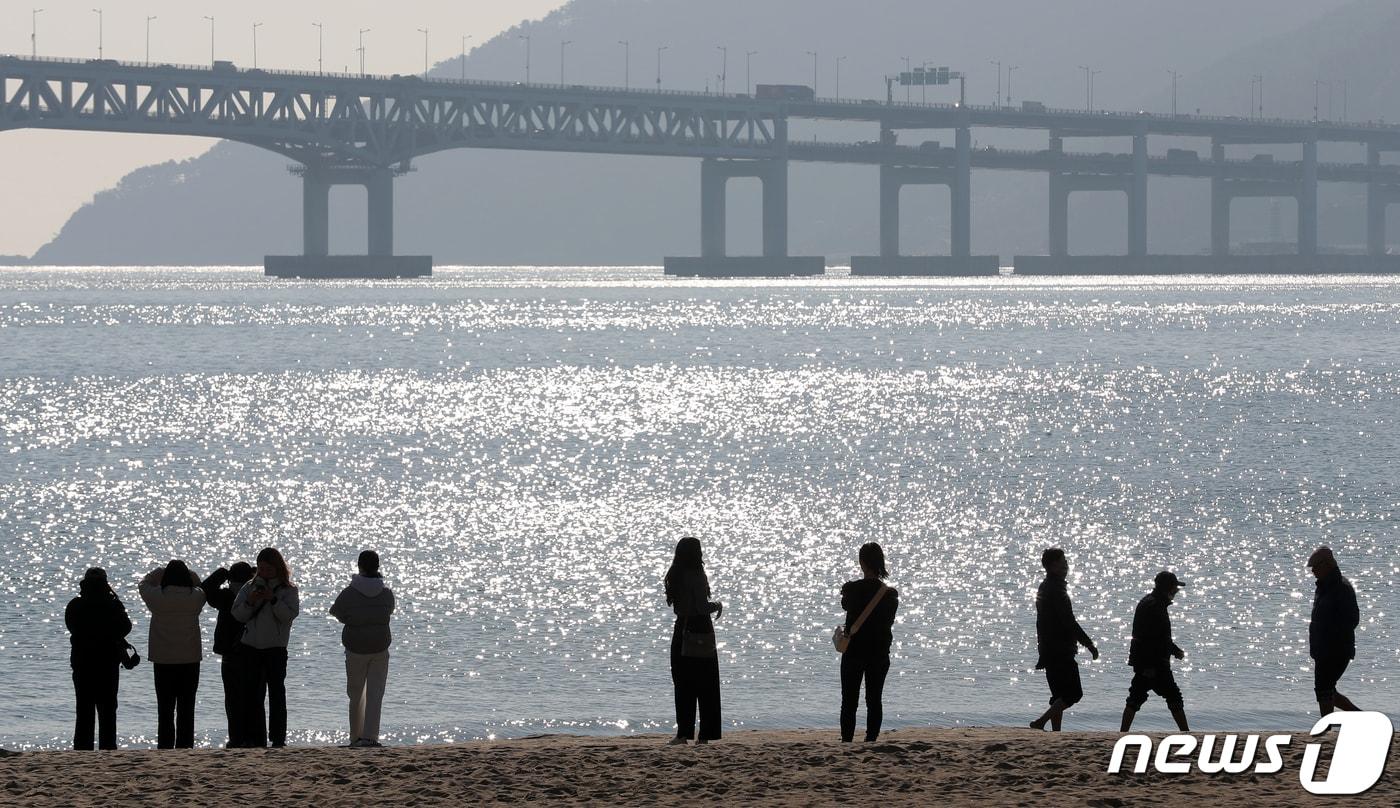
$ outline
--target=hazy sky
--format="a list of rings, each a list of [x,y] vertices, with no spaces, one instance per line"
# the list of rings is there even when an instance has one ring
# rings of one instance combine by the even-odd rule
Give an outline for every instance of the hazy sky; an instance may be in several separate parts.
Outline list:
[[[213,15],[216,56],[246,66],[252,63],[252,24],[265,22],[258,30],[258,56],[260,65],[315,70],[317,59],[317,21],[325,26],[325,69],[338,71],[358,62],[358,30],[365,27],[366,68],[381,73],[422,71],[424,39],[417,29],[427,27],[430,57],[436,62],[460,53],[462,35],[470,35],[469,47],[527,18],[537,18],[563,4],[562,0],[167,0],[0,0],[0,53],[29,54],[32,7],[45,9],[37,17],[37,45],[40,56],[97,57],[99,16],[91,9],[102,8],[104,56],[128,61],[145,59],[146,17],[151,15],[151,59],[158,62],[208,64],[210,56],[210,24],[204,17]],[[166,160],[190,158],[208,149],[216,141],[204,139],[23,130],[0,133],[0,234],[0,254],[29,254],[49,240],[78,207],[137,167]]]

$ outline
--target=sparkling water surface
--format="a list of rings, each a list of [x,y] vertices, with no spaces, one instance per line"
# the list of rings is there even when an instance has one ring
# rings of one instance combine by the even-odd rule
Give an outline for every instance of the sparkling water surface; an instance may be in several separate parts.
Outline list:
[[[1333,545],[1358,592],[1364,619],[1344,691],[1363,706],[1400,715],[1400,637],[1395,628],[1400,437],[1400,278],[1274,278],[676,281],[651,268],[439,268],[431,281],[310,283],[265,280],[257,269],[0,269],[0,564],[1,744],[10,748],[65,747],[71,735],[72,696],[63,610],[86,566],[104,565],[137,624],[131,638],[144,655],[148,616],[135,591],[140,576],[176,556],[203,573],[272,545],[284,550],[302,591],[303,614],[294,625],[287,687],[293,743],[343,743],[347,726],[339,626],[325,613],[362,547],[377,547],[399,600],[383,734],[392,744],[562,732],[671,732],[670,620],[659,582],[680,535],[701,537],[716,598],[727,728],[835,727],[839,664],[828,639],[861,542],[882,542],[901,598],[885,725],[1024,724],[1048,699],[1035,663],[1033,598],[1043,546],[1066,547],[1077,613],[1104,657],[1083,667],[1087,699],[1067,717],[1067,729],[1115,729],[1131,673],[1125,663],[1132,608],[1158,569],[1172,567],[1189,583],[1173,610],[1188,712],[1199,729],[1301,728],[1315,711],[1306,634],[1313,584],[1303,562],[1317,543]],[[152,745],[156,728],[150,664],[122,675],[119,729],[124,745]],[[225,740],[217,656],[204,661],[196,724],[201,744]],[[1157,699],[1138,718],[1143,729],[1171,726]]]

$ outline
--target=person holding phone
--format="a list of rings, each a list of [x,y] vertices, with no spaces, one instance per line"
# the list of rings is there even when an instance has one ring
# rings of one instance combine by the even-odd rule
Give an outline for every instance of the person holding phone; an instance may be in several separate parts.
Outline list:
[[[246,746],[260,747],[270,741],[272,748],[285,747],[287,734],[286,679],[291,624],[299,614],[299,591],[293,583],[289,566],[279,551],[268,546],[256,556],[256,575],[240,589],[231,611],[232,617],[246,625],[240,642],[245,646],[245,717],[244,726]]]
[[[674,690],[677,732],[670,744],[683,745],[695,736],[697,704],[699,712],[698,745],[721,738],[720,683],[714,625],[710,614],[717,618],[724,612],[722,603],[710,600],[711,592],[704,566],[701,543],[694,537],[683,537],[677,544],[672,563],[664,578],[665,599],[676,615],[671,644],[670,664]]]

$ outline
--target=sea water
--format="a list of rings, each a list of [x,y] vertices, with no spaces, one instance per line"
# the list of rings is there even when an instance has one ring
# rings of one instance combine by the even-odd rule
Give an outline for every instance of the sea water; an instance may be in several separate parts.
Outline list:
[[[383,730],[386,743],[416,743],[561,732],[604,734],[673,731],[668,652],[672,621],[660,584],[678,537],[699,536],[722,619],[718,621],[725,729],[837,726],[838,660],[829,639],[862,542],[883,544],[900,598],[885,726],[1024,725],[1049,699],[1036,663],[1033,598],[1045,546],[1067,549],[1076,614],[1104,654],[1096,664],[1081,654],[1086,699],[1067,716],[1067,729],[1115,729],[1131,673],[1125,662],[1133,608],[1159,569],[1173,569],[1189,584],[1172,608],[1188,714],[1200,729],[1306,728],[1315,709],[1306,633],[1314,584],[1304,561],[1317,544],[1332,545],[1360,597],[1358,655],[1341,688],[1360,705],[1399,715],[1400,278],[1268,278],[699,281],[663,279],[656,268],[439,268],[430,281],[280,283],[251,268],[173,269],[6,269],[0,274],[0,744],[11,748],[66,747],[72,734],[72,692],[63,611],[86,567],[104,565],[136,624],[131,639],[144,654],[149,621],[135,588],[142,575],[178,556],[202,574],[275,545],[287,556],[302,594],[287,678],[292,743],[343,743],[347,729],[340,627],[326,612],[362,548],[377,548],[398,601]],[[122,673],[118,727],[123,745],[152,745],[156,726],[151,665]],[[197,709],[198,742],[225,741],[218,657],[205,656]],[[1171,726],[1157,699],[1140,713],[1140,728]]]

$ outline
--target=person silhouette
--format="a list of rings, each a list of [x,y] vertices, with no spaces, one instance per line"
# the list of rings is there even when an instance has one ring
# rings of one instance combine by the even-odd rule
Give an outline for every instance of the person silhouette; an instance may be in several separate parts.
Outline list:
[[[1066,585],[1069,568],[1064,551],[1056,546],[1043,551],[1041,562],[1047,574],[1038,589],[1035,603],[1038,652],[1037,670],[1044,670],[1051,695],[1049,709],[1029,724],[1032,729],[1044,729],[1048,723],[1055,732],[1061,731],[1063,712],[1084,698],[1079,669],[1075,657],[1079,645],[1085,645],[1095,661],[1100,656],[1097,648],[1076,620]]]
[[[192,748],[194,737],[194,712],[202,655],[202,641],[199,616],[207,600],[198,575],[191,571],[183,560],[173,559],[165,567],[152,570],[140,583],[139,592],[151,613],[149,632],[148,658],[153,664],[158,713],[157,749]]]
[[[721,738],[720,683],[714,626],[710,614],[719,619],[723,611],[723,603],[710,601],[711,592],[703,561],[701,544],[696,537],[684,537],[677,543],[672,563],[664,578],[665,599],[676,615],[670,651],[670,666],[674,690],[677,734],[669,743],[684,745],[695,735],[697,703],[700,717],[697,743],[704,744]]]
[[[390,619],[395,608],[395,595],[381,576],[379,555],[373,550],[363,550],[357,558],[358,574],[352,576],[350,585],[343,589],[330,608],[330,614],[343,624],[342,643],[344,647],[349,703],[350,748],[380,747],[379,737],[382,707],[387,682],[391,641]]]
[[[1137,712],[1147,700],[1149,691],[1156,693],[1164,699],[1179,729],[1183,732],[1189,732],[1182,693],[1173,676],[1169,658],[1184,659],[1184,652],[1172,639],[1170,620],[1167,610],[1184,584],[1171,571],[1161,571],[1155,577],[1153,591],[1141,599],[1136,608],[1133,620],[1129,661],[1134,673],[1120,727],[1122,733],[1128,732]]]
[[[268,546],[256,556],[256,575],[240,588],[231,611],[232,616],[246,625],[241,639],[248,664],[245,680],[245,737],[248,746],[261,747],[269,740],[272,747],[285,747],[287,734],[286,679],[291,624],[300,611],[299,591],[292,581],[289,567],[280,552]],[[268,703],[264,714],[264,697]]]
[[[238,592],[253,576],[253,568],[247,563],[239,560],[226,569],[222,567],[215,570],[201,585],[206,595],[206,602],[218,612],[212,650],[221,657],[220,673],[223,686],[228,738],[226,747],[239,748],[249,744],[244,720],[248,711],[244,704],[248,663],[245,645],[240,642],[245,625],[233,617],[231,610]]]
[[[883,717],[883,687],[891,665],[892,628],[898,607],[898,591],[884,584],[889,575],[883,550],[877,542],[863,544],[857,556],[863,578],[846,582],[841,589],[841,605],[846,614],[844,629],[848,641],[840,662],[841,695],[840,722],[841,741],[850,743],[854,736],[857,707],[863,680],[865,686],[867,717],[865,742],[873,742],[878,739]]]
[[[70,662],[76,702],[76,719],[73,740],[74,750],[92,750],[94,746],[94,714],[96,717],[97,749],[116,750],[116,716],[118,704],[119,672],[126,648],[126,638],[133,627],[124,606],[110,586],[105,569],[94,567],[87,570],[80,583],[80,595],[69,602],[65,610],[65,624],[70,634]]]
[[[1336,690],[1337,683],[1355,656],[1355,631],[1359,623],[1359,609],[1354,588],[1341,572],[1332,550],[1325,546],[1318,548],[1306,562],[1317,579],[1315,597],[1309,628],[1309,651],[1314,663],[1315,693],[1321,715],[1326,715],[1334,710],[1353,711],[1358,710],[1355,704]]]

